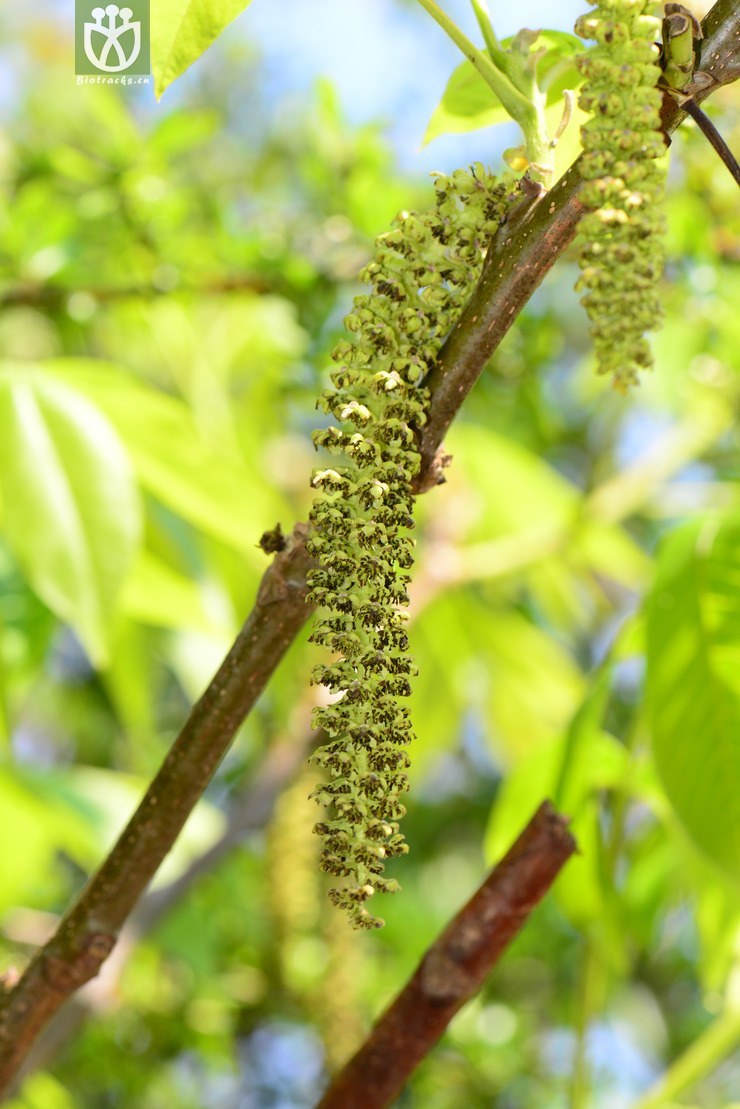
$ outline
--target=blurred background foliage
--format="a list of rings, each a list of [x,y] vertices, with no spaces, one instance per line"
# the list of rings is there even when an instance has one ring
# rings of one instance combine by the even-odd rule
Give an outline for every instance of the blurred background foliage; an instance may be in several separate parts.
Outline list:
[[[105,972],[51,1028],[13,1102],[13,1109],[309,1107],[330,1069],[342,1064],[433,939],[547,794],[572,816],[581,849],[478,998],[463,1011],[398,1103],[401,1107],[531,1109],[628,1106],[692,1043],[706,1045],[681,1106],[726,1107],[740,1086],[740,608],[738,458],[740,231],[736,186],[692,124],[672,144],[664,329],[655,336],[656,372],[626,401],[593,375],[572,252],[555,267],[492,361],[450,434],[448,483],[421,500],[412,612],[417,743],[405,830],[413,853],[396,869],[405,891],[383,906],[384,931],[357,937],[328,908],[316,865],[310,768],[282,793],[271,821],[233,835],[252,780],[270,751],[304,747],[316,691],[307,684],[315,653],[301,638],[280,667],[154,885],[168,893],[166,910],[143,916]],[[321,81],[301,109],[260,131],[264,103],[252,47],[232,44],[174,106],[151,111],[134,93],[75,87],[50,36],[28,24],[14,101],[0,139],[0,807],[4,857],[0,877],[0,957],[4,969],[23,964],[112,842],[248,611],[267,560],[257,541],[279,519],[285,530],[308,513],[315,401],[370,246],[398,209],[429,204],[430,182],[402,173],[380,125],[349,126],[333,87]],[[725,89],[709,109],[731,146],[740,146],[737,98]],[[172,883],[196,867],[199,876],[181,897]]]

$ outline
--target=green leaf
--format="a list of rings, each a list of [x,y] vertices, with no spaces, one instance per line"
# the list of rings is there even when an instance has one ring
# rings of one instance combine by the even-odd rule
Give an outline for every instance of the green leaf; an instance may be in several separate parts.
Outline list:
[[[3,855],[3,865],[0,869],[0,910],[5,911],[9,906],[38,902],[39,891],[52,884],[54,860],[61,849],[80,865],[87,865],[94,860],[96,852],[95,836],[86,815],[69,795],[57,772],[38,771],[25,768],[0,767],[0,808],[2,812],[4,841],[8,846]],[[9,849],[11,844],[23,845],[22,852]]]
[[[251,0],[151,0],[151,61],[155,82],[155,93],[158,99],[167,87],[201,56],[229,23],[248,7]]]
[[[140,542],[140,506],[129,459],[113,427],[101,412],[81,393],[37,368],[6,364],[0,371],[0,481],[5,509],[4,525],[8,540],[33,589],[57,616],[74,627],[94,663],[101,667],[107,662],[118,593]]]
[[[192,414],[182,401],[141,383],[124,369],[112,364],[89,359],[57,359],[44,364],[58,376],[88,396],[108,417],[123,440],[141,484],[162,503],[206,533],[262,563],[263,556],[256,553],[259,536],[266,526],[274,524],[279,506],[271,492],[257,476],[247,471],[237,458],[217,456],[203,440]]]
[[[512,439],[479,424],[466,423],[452,427],[448,439],[448,445],[455,459],[455,468],[459,467],[480,500],[475,526],[471,528],[467,538],[488,540],[501,535],[536,531],[541,534],[537,544],[541,547],[548,530],[556,534],[571,525],[576,516],[581,498],[580,491],[536,454]],[[457,480],[454,470],[449,478],[451,482]]]
[[[733,517],[722,523],[710,520],[692,523],[670,536],[660,550],[655,583],[647,603],[647,701],[655,761],[668,798],[686,831],[703,852],[736,880],[740,871],[740,604],[740,519]]]
[[[421,671],[413,683],[412,710],[421,749],[453,746],[466,722],[476,718],[483,726],[498,760],[509,763],[529,751],[538,749],[567,723],[582,695],[583,679],[573,659],[561,645],[513,609],[502,609],[495,598],[488,602],[483,590],[463,588],[446,591],[423,609],[413,627],[414,653]]]
[[[177,572],[150,551],[142,550],[123,588],[120,608],[131,618],[139,622],[156,626],[174,628],[190,628],[208,632],[214,630],[214,621],[208,618],[199,584]]]
[[[431,117],[423,141],[425,145],[441,134],[467,132],[511,121],[511,118],[491,89],[468,60],[458,66],[451,75],[441,100]],[[583,80],[572,60],[575,55],[583,52],[583,43],[576,36],[557,31],[541,31],[534,45],[535,52],[546,47],[547,51],[537,64],[538,83],[546,98],[546,105],[552,105],[561,100],[565,89],[576,89]],[[513,41],[510,37],[501,43],[505,48]]]

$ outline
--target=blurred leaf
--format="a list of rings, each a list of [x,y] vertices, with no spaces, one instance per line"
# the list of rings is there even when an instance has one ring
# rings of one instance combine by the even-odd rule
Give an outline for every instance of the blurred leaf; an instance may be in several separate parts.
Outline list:
[[[594,746],[593,736],[599,736],[613,678],[613,667],[608,655],[590,675],[586,692],[581,704],[573,714],[564,736],[561,764],[558,768],[552,796],[556,807],[570,813],[579,805],[584,789],[584,758],[589,745]]]
[[[734,884],[717,882],[715,870],[705,864],[704,857],[698,854],[689,861],[692,881],[696,894],[696,918],[701,947],[700,967],[705,990],[724,992],[728,975],[737,963],[740,938],[740,889]]]
[[[678,529],[660,548],[655,584],[647,602],[647,701],[655,760],[669,800],[692,840],[737,882],[740,871],[740,635],[740,519],[731,518],[723,522],[704,520]]]
[[[124,584],[121,597],[121,610],[130,617],[142,623],[163,627],[180,628],[190,628],[206,631],[213,631],[213,622],[206,614],[199,585],[170,567],[151,552],[142,550]]]
[[[412,648],[421,672],[413,685],[412,710],[424,755],[435,748],[454,746],[464,728],[472,722],[482,727],[496,756],[508,764],[540,744],[564,727],[581,695],[583,680],[575,663],[559,644],[516,611],[485,603],[477,589],[448,590],[423,609],[412,628]]]
[[[586,517],[574,536],[569,553],[590,568],[592,572],[609,581],[618,583],[629,589],[644,588],[649,579],[652,567],[651,559],[626,530],[618,525]]]
[[[55,775],[0,767],[0,802],[5,850],[3,854],[3,865],[0,869],[0,909],[35,901],[47,881],[59,850],[63,850],[79,861],[88,861],[94,850],[94,838],[86,815],[79,811],[60,786]],[[12,845],[22,846],[22,850],[10,849]],[[50,906],[42,901],[43,908]]]
[[[495,728],[494,743],[500,743],[509,759],[535,747],[565,725],[577,705],[583,690],[583,680],[579,669],[567,651],[552,637],[513,609],[497,613],[491,621],[482,620],[478,607],[476,638],[489,659],[489,695],[490,719]]]
[[[524,814],[530,815],[543,800],[554,798],[570,736],[568,732],[541,747],[518,762],[507,776],[493,804],[485,837],[485,854],[489,862],[501,857],[521,829]],[[588,730],[583,732],[570,765],[566,795],[557,803],[564,813],[576,820],[591,791],[619,786],[623,782],[628,756],[627,751],[609,734],[588,725]]]
[[[479,424],[458,423],[451,430],[446,442],[456,462],[448,480],[454,491],[457,466],[475,491],[478,526],[471,528],[471,537],[490,539],[509,532],[536,529],[543,534],[550,527],[556,532],[564,529],[574,514],[580,500],[580,492],[547,463],[520,443]],[[543,546],[541,537],[537,545]]]
[[[90,401],[68,385],[32,366],[7,365],[0,370],[0,477],[5,505],[4,524],[10,543],[35,591],[59,617],[74,627],[93,661],[101,667],[107,661],[119,590],[140,540],[140,509],[129,461],[112,425]]]
[[[412,685],[411,712],[419,742],[414,761],[415,773],[421,769],[428,758],[441,748],[452,748],[457,744],[466,713],[474,713],[479,707],[483,663],[476,665],[476,648],[474,630],[468,623],[465,615],[469,608],[466,594],[461,592],[457,596],[443,595],[424,608],[414,623],[411,632],[412,650],[420,671]]]
[[[218,132],[219,118],[217,111],[204,108],[197,110],[192,108],[180,108],[158,118],[150,137],[149,144],[152,150],[165,155],[169,160],[178,157],[184,152],[197,148],[208,138]]]
[[[181,400],[142,384],[123,368],[107,363],[84,359],[58,359],[47,364],[54,374],[91,398],[108,417],[125,444],[142,485],[165,505],[208,534],[255,558],[259,535],[275,515],[275,496],[235,459],[219,457],[203,442],[192,414]]]
[[[156,697],[159,687],[155,650],[148,628],[126,616],[125,585],[121,608],[110,664],[103,677],[105,689],[133,751],[137,754],[141,745],[146,745],[147,753],[151,748],[151,744],[157,735],[156,711],[159,706]]]
[[[19,1093],[7,1103],[7,1109],[75,1109],[75,1101],[67,1089],[55,1078],[50,1074],[44,1071],[39,1071],[25,1078],[22,1083]]]
[[[465,132],[512,121],[492,90],[469,61],[465,61],[456,68],[449,79],[444,93],[430,120],[423,141],[425,145],[442,134]],[[541,31],[533,47],[535,51],[547,46],[547,52],[536,66],[540,87],[546,94],[546,105],[552,105],[561,100],[565,89],[575,90],[583,80],[572,60],[577,53],[583,52],[583,43],[575,36],[563,31]],[[502,47],[507,48],[513,40],[509,38],[502,41]]]
[[[151,57],[152,69],[155,79],[155,92],[158,99],[168,86],[202,55],[228,24],[250,5],[251,0],[151,0]]]

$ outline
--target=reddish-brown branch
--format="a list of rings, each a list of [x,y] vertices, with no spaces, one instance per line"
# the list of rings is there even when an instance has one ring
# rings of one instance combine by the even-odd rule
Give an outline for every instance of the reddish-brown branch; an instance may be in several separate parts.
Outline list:
[[[456,1012],[477,992],[502,953],[550,887],[563,865],[577,848],[564,818],[557,814],[548,801],[543,803],[504,858],[500,861],[473,896],[426,953],[413,976],[379,1020],[363,1045],[332,1082],[316,1109],[383,1109],[397,1096],[418,1064],[438,1041]]]

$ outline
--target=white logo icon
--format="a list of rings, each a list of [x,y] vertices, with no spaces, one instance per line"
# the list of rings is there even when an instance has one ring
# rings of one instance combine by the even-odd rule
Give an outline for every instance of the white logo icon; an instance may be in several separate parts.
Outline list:
[[[133,10],[128,7],[119,8],[116,4],[108,4],[106,8],[96,7],[90,12],[94,22],[84,22],[84,49],[89,62],[102,71],[113,73],[127,69],[138,57],[141,46],[141,21],[132,21]],[[127,55],[120,40],[126,33],[131,31],[133,42]]]

